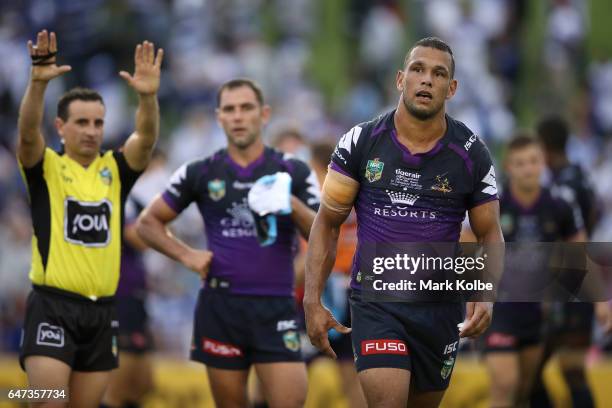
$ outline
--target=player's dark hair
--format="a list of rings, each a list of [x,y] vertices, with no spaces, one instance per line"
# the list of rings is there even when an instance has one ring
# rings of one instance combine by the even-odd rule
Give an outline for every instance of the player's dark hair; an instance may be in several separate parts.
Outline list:
[[[76,100],[87,101],[98,101],[104,106],[104,102],[102,97],[97,91],[87,88],[80,87],[76,87],[71,89],[65,93],[61,96],[58,102],[57,109],[57,116],[63,120],[63,121],[67,121],[69,116],[69,107],[72,102]]]
[[[534,135],[529,132],[525,131],[521,131],[513,136],[511,140],[508,143],[506,147],[506,155],[513,151],[522,149],[531,146],[540,146],[540,142],[538,140]]]
[[[536,126],[538,137],[542,144],[546,150],[564,153],[565,152],[570,133],[569,127],[566,121],[561,116],[554,115],[542,119]]]
[[[450,75],[451,79],[454,78],[455,68],[455,64],[454,55],[452,50],[450,46],[445,42],[439,38],[435,37],[427,37],[419,40],[411,47],[405,57],[404,62],[404,67],[406,67],[411,53],[417,47],[425,47],[432,48],[448,53],[451,57]]]
[[[334,151],[335,146],[333,143],[325,142],[318,142],[311,145],[311,158],[312,162],[323,167],[327,167],[331,161],[331,157]]]
[[[222,92],[228,89],[233,89],[246,86],[252,89],[255,94],[259,104],[263,106],[264,102],[263,93],[260,86],[254,81],[246,78],[237,78],[226,82],[220,86],[217,92],[216,99],[217,107],[219,107],[221,99]]]

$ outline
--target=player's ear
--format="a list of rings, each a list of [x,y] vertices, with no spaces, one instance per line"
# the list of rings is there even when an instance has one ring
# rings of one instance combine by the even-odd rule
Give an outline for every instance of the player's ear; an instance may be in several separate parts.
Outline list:
[[[271,114],[271,109],[270,105],[264,104],[262,108],[262,112],[261,117],[262,115],[262,120],[263,124],[265,124],[269,121]]]
[[[403,70],[399,70],[397,71],[396,80],[396,87],[399,92],[403,91],[404,73],[404,71]]]
[[[56,117],[54,121],[54,125],[56,129],[56,130],[60,136],[63,136],[63,127],[65,123],[60,117]]]
[[[454,78],[450,80],[450,83],[446,98],[448,100],[452,98],[455,94],[458,86],[458,81]]]

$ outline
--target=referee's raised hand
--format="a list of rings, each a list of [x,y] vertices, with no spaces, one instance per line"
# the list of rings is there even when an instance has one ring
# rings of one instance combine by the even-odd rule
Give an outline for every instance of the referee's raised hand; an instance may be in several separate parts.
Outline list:
[[[164,52],[160,47],[155,54],[155,48],[153,43],[145,40],[142,44],[138,44],[135,50],[134,56],[135,68],[133,76],[123,70],[119,74],[136,92],[142,95],[149,95],[157,93],[160,83],[160,70]]]
[[[47,32],[47,30],[42,30],[37,34],[36,45],[30,40],[27,44],[32,63],[31,80],[46,82],[71,70],[71,66],[66,65],[57,66],[56,62],[57,46],[57,39],[54,32]]]

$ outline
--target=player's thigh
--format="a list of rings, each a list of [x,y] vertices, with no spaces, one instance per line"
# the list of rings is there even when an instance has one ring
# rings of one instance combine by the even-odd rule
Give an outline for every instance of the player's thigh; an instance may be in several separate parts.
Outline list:
[[[520,380],[519,394],[523,398],[527,398],[536,381],[536,377],[539,373],[539,369],[543,355],[543,345],[539,344],[526,347],[519,352]]]
[[[153,373],[151,359],[148,353],[137,354],[128,352],[120,352],[120,363],[119,367],[111,372],[111,376],[109,384],[104,396],[104,400],[111,405],[121,404],[126,401],[137,401],[145,394],[153,388]]]
[[[265,397],[268,404],[271,408],[280,407],[303,407],[306,398],[307,386],[307,374],[304,362],[276,362],[274,363],[261,363],[255,364],[255,369],[262,384]]]
[[[224,369],[207,366],[207,373],[211,389],[215,403],[218,408],[234,408],[247,406],[247,390],[248,370],[244,370]]]
[[[365,400],[353,361],[344,361],[337,363],[342,381],[344,392],[350,402],[350,407],[361,407],[365,406]]]
[[[384,408],[399,407],[403,408],[407,406],[409,395],[411,374],[408,370],[396,368],[370,368],[359,372],[358,375],[368,406]]]
[[[71,367],[62,361],[50,357],[42,356],[29,356],[24,359],[24,364],[28,379],[29,388],[34,389],[52,389],[63,390],[69,395],[69,382],[71,371]],[[33,403],[31,407],[63,407],[67,405],[63,402],[57,401],[56,402],[38,403]]]
[[[77,408],[98,408],[110,379],[111,371],[95,371],[91,372],[77,371],[73,371],[70,378],[70,399],[69,406]]]
[[[131,398],[138,398],[153,388],[153,369],[150,353],[143,353],[139,354],[126,352],[121,354],[120,362],[120,370],[124,365],[126,374],[129,376],[131,389],[129,394]]]
[[[520,372],[518,352],[514,351],[500,351],[498,352],[490,352],[486,354],[485,360],[491,384],[491,397],[493,402],[498,401],[513,401],[518,389]]]

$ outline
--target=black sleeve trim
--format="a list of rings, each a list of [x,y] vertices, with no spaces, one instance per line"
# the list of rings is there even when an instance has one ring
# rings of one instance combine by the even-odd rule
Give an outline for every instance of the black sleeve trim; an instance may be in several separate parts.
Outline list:
[[[118,167],[121,184],[121,202],[125,203],[128,195],[138,178],[144,171],[136,171],[131,168],[128,164],[123,153],[119,151],[113,151],[113,157],[114,157]]]
[[[51,224],[51,219],[50,198],[47,183],[44,177],[43,170],[44,156],[35,166],[28,168],[22,167],[25,175],[29,193],[32,222],[34,233],[37,239],[37,245],[39,253],[41,257],[43,269],[45,272],[48,261],[50,246]]]

